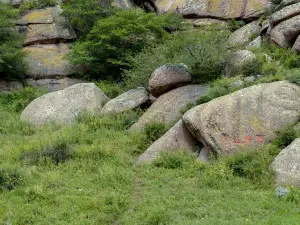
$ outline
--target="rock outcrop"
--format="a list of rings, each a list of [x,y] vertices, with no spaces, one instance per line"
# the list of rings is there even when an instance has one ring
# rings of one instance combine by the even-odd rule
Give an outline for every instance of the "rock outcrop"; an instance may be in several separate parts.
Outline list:
[[[126,92],[113,99],[112,99],[106,103],[101,111],[102,114],[114,114],[126,111],[127,110],[133,109],[138,107],[147,102],[149,98],[148,93],[146,89],[142,87],[134,89],[133,89]]]
[[[159,155],[159,154],[163,152],[174,151],[178,150],[183,149],[190,151],[194,150],[197,144],[197,141],[190,133],[186,128],[182,121],[183,120],[179,120],[173,127],[160,138],[156,141],[138,158],[137,162],[140,163],[147,162],[151,162],[156,159]]]
[[[270,4],[269,0],[215,0],[211,1],[205,0],[189,0],[185,1],[181,0],[156,0],[155,3],[159,13],[172,12],[180,13],[186,17],[203,18],[207,17],[210,18],[220,18],[225,19],[240,18],[245,19],[254,18],[258,18]]]
[[[192,81],[192,78],[186,66],[184,65],[166,64],[156,69],[152,74],[149,80],[148,87],[149,92],[155,97],[157,97],[167,92],[168,91],[173,89],[184,85]]]
[[[235,52],[231,55],[226,63],[225,70],[225,74],[230,77],[231,76],[237,75],[242,72],[243,68],[256,59],[256,58],[255,54],[248,50],[240,50],[236,52]]]
[[[76,38],[76,34],[65,18],[60,15],[62,11],[58,5],[54,7],[50,7],[45,9],[33,10],[23,16],[19,22],[20,26],[24,26],[21,30],[25,33],[25,37],[24,44],[26,46],[36,44],[46,44],[50,43],[51,44],[61,42],[65,42]]]
[[[205,92],[207,86],[201,85],[189,85],[187,86],[179,87],[162,95],[158,98],[156,100],[150,107],[139,119],[130,129],[133,130],[142,130],[147,124],[152,123],[161,123],[170,124],[177,121],[181,118],[182,114],[181,115],[181,110],[185,108],[187,104],[191,103],[195,103]]]
[[[254,21],[240,28],[231,34],[228,41],[229,46],[232,47],[241,46],[245,44],[251,40],[249,39],[255,37],[259,36],[261,27],[259,23],[259,21]]]
[[[95,84],[91,83],[83,83],[81,84],[77,84],[60,91],[58,91],[46,94],[32,101],[24,110],[21,115],[21,120],[26,121],[32,124],[37,125],[41,125],[52,122],[57,123],[72,123],[75,119],[78,114],[83,112],[94,113],[100,113],[103,106],[109,99]]]
[[[300,105],[300,86],[285,81],[280,81],[278,82],[261,84],[242,89],[231,94],[217,98],[209,102],[195,107],[185,113],[183,119],[186,126],[195,137],[206,146],[221,154],[229,154],[233,153],[242,147],[259,145],[271,141],[276,135],[276,131],[280,130],[282,126],[296,123],[299,119]]]
[[[64,77],[70,75],[76,71],[75,67],[70,64],[66,57],[69,51],[69,44],[61,43],[59,44],[37,45],[30,46],[23,48],[27,55],[26,60],[28,66],[28,70],[27,75],[32,78],[47,78]]]
[[[299,187],[300,187],[300,138],[299,138],[295,140],[289,145],[289,146],[283,149],[275,159],[272,164],[272,167],[275,172],[276,178],[276,183],[279,185],[293,185]]]

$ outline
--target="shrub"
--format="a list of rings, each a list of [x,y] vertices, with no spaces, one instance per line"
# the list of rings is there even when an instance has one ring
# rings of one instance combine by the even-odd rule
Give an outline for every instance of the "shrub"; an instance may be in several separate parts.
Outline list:
[[[21,160],[23,161],[34,165],[38,165],[38,164],[43,162],[49,160],[56,165],[60,164],[58,163],[63,163],[67,160],[73,157],[75,153],[74,151],[68,143],[64,141],[60,142],[57,142],[50,145],[45,145],[42,150],[38,151],[36,151],[24,152],[21,156]]]
[[[13,168],[0,168],[0,190],[3,189],[12,190],[16,188],[16,186],[20,185],[23,181],[23,177],[19,169]]]
[[[282,149],[286,147],[293,141],[298,137],[300,136],[300,135],[294,127],[292,124],[291,126],[287,126],[283,128],[279,131],[277,132],[277,136],[275,140],[274,139],[272,143],[277,147],[277,148]]]
[[[55,6],[57,3],[57,1],[55,0],[33,0],[35,1],[30,1],[24,2],[22,3],[19,9],[21,13],[24,13],[28,11],[28,10],[37,9],[41,9],[47,7]]]
[[[234,31],[242,27],[246,24],[243,20],[238,20],[232,19],[228,21],[228,24],[229,30],[233,32]]]
[[[112,13],[112,9],[106,8],[102,0],[84,0],[86,1],[78,0],[69,0],[62,4],[63,14],[70,22],[73,29],[75,30],[78,37],[81,38],[88,34],[93,27],[96,22],[100,19],[108,16]]]
[[[130,67],[128,60],[128,55],[134,55],[147,46],[164,39],[168,34],[164,28],[176,24],[179,26],[180,18],[172,14],[165,14],[161,16],[157,16],[153,13],[146,13],[139,9],[130,9],[116,12],[115,14],[109,17],[98,20],[91,31],[87,36],[85,40],[75,43],[69,56],[72,63],[75,64],[83,65],[88,72],[90,78],[100,79],[110,77],[120,80],[120,72],[124,69]]]
[[[165,124],[159,123],[153,123],[146,125],[146,126],[144,131],[148,140],[152,142],[155,141],[163,135],[167,130],[167,128]]]
[[[24,78],[25,64],[23,60],[24,54],[22,50],[22,36],[13,28],[16,24],[15,23],[18,17],[18,11],[10,6],[9,5],[0,3],[0,78],[6,77],[14,79],[19,78]]]
[[[197,82],[203,82],[215,79],[221,75],[224,67],[225,59],[227,55],[226,44],[227,37],[229,33],[226,31],[212,29],[204,31],[199,30],[187,31],[186,33],[180,32],[173,33],[165,42],[159,43],[154,47],[150,47],[145,49],[134,57],[130,58],[131,69],[124,72],[124,76],[128,88],[139,86],[147,86],[148,79],[154,70],[161,65],[168,63],[183,63],[187,65],[196,83]]]

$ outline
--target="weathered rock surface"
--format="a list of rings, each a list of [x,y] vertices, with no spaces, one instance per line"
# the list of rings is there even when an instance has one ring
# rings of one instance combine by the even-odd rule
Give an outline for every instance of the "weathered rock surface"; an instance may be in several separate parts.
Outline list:
[[[149,92],[154,96],[157,97],[164,93],[177,87],[183,86],[187,83],[191,82],[192,78],[186,66],[184,65],[166,64],[156,69],[152,74],[149,80],[148,87]]]
[[[68,61],[66,56],[69,51],[69,45],[62,43],[58,44],[36,45],[25,47],[24,50],[27,54],[26,57],[26,61],[28,65],[28,69],[27,76],[34,78],[51,78],[59,76],[66,76],[71,74],[75,72],[76,68]]]
[[[52,122],[59,123],[72,123],[77,115],[82,112],[96,113],[100,113],[101,110],[105,102],[109,100],[107,96],[93,83],[85,83],[81,84],[77,84],[60,91],[58,91],[46,94],[32,101],[24,110],[21,115],[21,120],[26,121],[32,124],[37,125],[42,125],[46,123]]]
[[[256,59],[256,58],[255,54],[250,51],[246,50],[239,50],[231,55],[228,60],[225,67],[225,72],[226,76],[231,76],[239,74],[241,72],[242,72],[243,67],[245,66],[252,61]]]
[[[231,34],[228,41],[230,47],[234,47],[243,45],[250,41],[250,38],[259,36],[261,27],[260,28],[259,21],[254,21],[242,27]]]
[[[215,0],[211,1],[205,0],[189,0],[185,1],[181,0],[156,0],[155,3],[157,8],[160,13],[171,12],[176,12],[188,17],[204,18],[207,17],[228,19],[235,18],[255,18],[260,16],[269,5],[269,0]]]
[[[230,154],[242,147],[259,145],[263,143],[267,143],[273,139],[276,135],[276,131],[281,129],[285,125],[294,124],[299,120],[300,104],[300,88],[297,84],[292,84],[286,81],[280,81],[278,82],[261,84],[242,89],[233,93],[213,100],[209,102],[195,107],[185,113],[183,119],[186,126],[195,137],[206,146],[219,153],[226,154]]]
[[[33,10],[23,16],[23,18],[18,23],[22,25],[27,25],[22,29],[26,36],[24,41],[24,45],[26,46],[34,44],[46,44],[50,43],[51,44],[60,42],[64,42],[76,38],[76,35],[74,31],[71,27],[66,19],[60,15],[62,11],[58,5],[54,7],[46,8],[47,9]]]
[[[294,4],[287,6],[280,10],[276,12],[271,15],[269,20],[270,22],[271,27],[273,27],[275,26],[281,22],[285,20],[289,19],[295,16],[300,14],[300,3],[295,3],[297,4]]]
[[[130,129],[133,130],[142,130],[147,124],[152,123],[161,123],[170,124],[179,120],[182,116],[181,111],[187,104],[191,103],[195,103],[201,95],[205,94],[206,86],[202,85],[189,85],[187,86],[179,87],[162,95],[158,98],[156,100],[151,106],[140,118]]]
[[[183,120],[179,120],[173,127],[160,138],[156,141],[138,158],[137,162],[140,163],[147,162],[151,162],[156,159],[159,155],[159,154],[163,152],[174,151],[182,149],[193,151],[197,145],[197,141],[190,133],[186,128],[182,121]]]
[[[23,89],[23,84],[21,82],[17,81],[11,81],[0,79],[0,93],[7,93],[15,91],[18,91]]]
[[[289,146],[283,149],[275,159],[272,164],[272,167],[275,172],[276,178],[276,183],[279,185],[292,185],[300,187],[300,138],[294,140]]]
[[[263,37],[259,36],[252,41],[247,44],[246,48],[252,50],[250,49],[257,48],[261,47],[262,42],[262,38]]]
[[[294,41],[300,33],[300,15],[293,17],[284,21],[280,23],[271,30],[271,40],[281,47],[292,47]]]
[[[80,79],[73,78],[69,78],[65,77],[66,78],[58,79],[42,79],[38,80],[32,79],[31,78],[26,80],[26,81],[30,86],[37,87],[47,90],[48,92],[52,92],[64,89],[70,86],[81,83],[87,83],[87,81]]]
[[[140,88],[133,89],[126,92],[113,99],[112,99],[105,104],[101,112],[103,114],[114,114],[122,112],[128,110],[136,108],[147,102],[149,98],[148,93],[146,89],[142,87],[138,87]]]
[[[215,19],[211,18],[199,18],[201,19],[196,19],[198,20],[193,21],[194,26],[198,27],[201,26],[207,26],[214,25],[227,26],[227,22],[224,20]]]
[[[300,50],[300,36],[298,36],[294,43],[292,48],[298,52],[299,54]]]

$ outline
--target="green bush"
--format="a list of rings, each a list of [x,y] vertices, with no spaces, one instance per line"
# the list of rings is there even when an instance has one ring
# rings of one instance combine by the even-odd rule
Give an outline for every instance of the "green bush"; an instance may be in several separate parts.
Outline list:
[[[0,78],[6,77],[13,79],[20,78],[24,78],[25,64],[23,60],[24,54],[22,50],[22,42],[23,38],[13,27],[16,25],[15,22],[18,18],[18,11],[10,6],[5,4],[0,3]]]
[[[62,3],[63,14],[70,22],[72,27],[76,32],[77,36],[80,38],[84,38],[91,30],[96,22],[100,19],[108,16],[112,13],[112,9],[107,7],[106,8],[103,2],[106,0],[84,0],[86,1],[78,0],[66,0],[63,5]]]
[[[55,0],[30,0],[32,1],[23,2],[20,7],[20,9],[19,7],[20,13],[25,13],[30,10],[35,9],[41,9],[47,7],[55,6],[57,3],[57,1]]]
[[[129,9],[116,12],[116,13],[109,17],[98,20],[91,31],[87,36],[85,40],[81,40],[73,45],[72,50],[69,56],[72,63],[78,65],[82,65],[87,71],[89,78],[93,78],[98,79],[110,77],[120,80],[120,74],[122,70],[130,67],[128,60],[129,55],[134,55],[144,48],[155,42],[159,42],[165,38],[168,34],[164,27],[179,26],[181,20],[180,20],[178,16],[171,14],[166,14],[159,16],[153,13],[146,13],[139,9]]]
[[[282,149],[286,147],[293,141],[298,137],[300,136],[300,135],[294,127],[292,124],[291,126],[287,126],[283,128],[279,131],[277,132],[277,136],[275,140],[274,139],[272,143],[279,149]]]
[[[2,188],[3,189],[12,190],[14,189],[23,182],[23,178],[22,174],[19,169],[13,168],[0,168],[0,192]]]
[[[64,141],[60,142],[54,143],[53,144],[44,146],[42,150],[38,151],[34,151],[26,152],[22,153],[21,158],[22,161],[30,164],[37,165],[46,161],[49,160],[56,165],[63,163],[67,160],[73,157],[74,157],[75,152],[74,151],[69,144]]]
[[[247,24],[242,20],[241,20],[232,19],[228,21],[228,24],[229,30],[233,32],[234,31],[244,26],[245,25]]]
[[[190,31],[173,33],[165,42],[159,43],[154,47],[150,47],[145,49],[140,53],[135,56],[130,58],[131,69],[124,71],[124,75],[128,88],[139,86],[147,86],[148,79],[154,70],[158,67],[167,63],[183,63],[187,65],[193,77],[195,82],[203,82],[215,79],[221,75],[224,68],[225,60],[227,56],[226,42],[229,32],[225,31],[212,29],[213,30],[194,30]]]

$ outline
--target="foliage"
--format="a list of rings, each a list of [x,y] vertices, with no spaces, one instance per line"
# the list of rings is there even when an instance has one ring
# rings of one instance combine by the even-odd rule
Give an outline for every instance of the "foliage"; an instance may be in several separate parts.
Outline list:
[[[153,163],[153,165],[157,167],[161,167],[169,169],[177,169],[184,168],[182,167],[189,163],[193,163],[194,159],[194,155],[186,151],[177,151],[175,152],[165,152],[160,155]]]
[[[69,56],[72,63],[84,66],[88,72],[90,78],[100,79],[112,77],[120,81],[120,72],[124,69],[130,67],[127,56],[134,55],[144,48],[155,42],[159,42],[165,38],[168,34],[164,27],[174,26],[175,25],[179,26],[180,22],[179,17],[173,14],[166,14],[159,16],[153,13],[146,13],[140,9],[129,9],[127,10],[118,11],[109,17],[98,20],[91,31],[87,36],[86,39],[78,42],[73,45],[72,50]]]
[[[67,160],[72,158],[75,154],[74,150],[69,145],[67,142],[62,141],[55,143],[51,143],[51,145],[49,145],[43,146],[42,150],[36,151],[23,152],[20,158],[23,161],[30,164],[37,165],[41,163],[45,163],[48,159],[49,160],[56,165],[63,163]]]
[[[70,22],[72,27],[76,32],[76,33],[79,38],[83,38],[90,32],[94,25],[98,20],[106,17],[111,15],[113,9],[109,8],[104,4],[105,0],[84,0],[86,1],[78,0],[69,0],[64,2],[64,4],[62,4],[63,14]]]
[[[228,21],[228,26],[229,30],[233,32],[238,29],[244,26],[245,25],[247,24],[242,20],[241,20],[232,19]]]
[[[298,137],[300,137],[300,132],[295,129],[293,124],[289,126],[284,127],[279,131],[277,133],[277,138],[272,142],[278,149],[282,149],[286,147],[293,141]]]
[[[126,88],[123,82],[121,83],[117,83],[112,80],[113,79],[109,79],[107,80],[96,81],[94,82],[110,99],[114,98],[118,96],[126,91]]]
[[[226,41],[229,33],[227,31],[211,29],[212,30],[194,30],[190,31],[173,33],[166,41],[153,47],[146,48],[140,53],[135,56],[130,58],[131,69],[124,72],[124,76],[128,87],[147,86],[148,79],[154,70],[161,65],[168,63],[183,63],[187,65],[193,77],[195,82],[203,82],[211,80],[221,76],[224,66],[226,57],[228,53],[227,50]]]
[[[47,7],[55,6],[57,4],[57,0],[31,0],[29,1],[24,2],[20,5],[19,9],[21,13],[25,13],[30,10],[35,9],[41,9]]]
[[[11,168],[7,167],[9,168],[0,168],[0,193],[2,189],[12,190],[14,189],[23,182],[23,178],[20,170],[16,168]]]
[[[20,78],[24,78],[25,65],[23,60],[24,54],[22,51],[22,37],[15,29],[11,28],[15,26],[15,22],[19,15],[17,10],[12,8],[11,6],[6,4],[0,3],[0,77],[4,77],[12,79]]]

